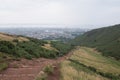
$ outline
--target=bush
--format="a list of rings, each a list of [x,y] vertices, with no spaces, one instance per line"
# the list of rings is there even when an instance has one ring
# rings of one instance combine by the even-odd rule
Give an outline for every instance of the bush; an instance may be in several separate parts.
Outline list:
[[[3,52],[11,54],[13,54],[15,50],[15,45],[8,41],[0,41],[0,51]]]
[[[52,74],[54,70],[52,66],[53,65],[49,65],[44,68],[44,72],[48,74]]]
[[[52,47],[55,47],[58,51],[59,49],[59,56],[62,56],[68,53],[72,48],[71,44],[65,43],[63,43],[58,41],[56,42],[51,42]]]
[[[30,38],[29,36],[30,41],[42,46],[45,44],[49,43],[46,41],[33,38]]]
[[[15,45],[8,41],[0,41],[0,47],[5,46],[11,49],[12,49],[16,46]]]
[[[41,75],[41,76],[36,78],[35,80],[46,80],[47,76],[48,75],[45,74]]]
[[[29,54],[25,54],[25,58],[31,60],[33,57]]]
[[[6,63],[0,63],[0,71],[4,70],[8,68],[8,64]]]
[[[52,58],[56,58],[57,56],[56,52],[57,54],[57,52],[49,50],[43,48],[39,45],[33,42],[23,42],[25,43],[21,42],[17,44],[18,47],[25,52],[29,54],[33,57],[40,58],[38,57]]]
[[[20,41],[17,39],[15,39],[12,41],[18,43]]]
[[[30,41],[22,42],[17,41],[16,39],[12,41],[17,42],[17,44],[15,45],[9,41],[0,41],[0,51],[6,53],[10,54],[16,57],[19,57],[29,59],[42,57],[47,58],[55,58],[59,56],[61,56],[67,53],[69,53],[67,52],[71,49],[71,45],[66,44],[61,42],[52,42],[51,45],[59,51],[51,50],[49,50],[42,47],[42,45],[46,44],[48,42],[32,38],[30,38]]]

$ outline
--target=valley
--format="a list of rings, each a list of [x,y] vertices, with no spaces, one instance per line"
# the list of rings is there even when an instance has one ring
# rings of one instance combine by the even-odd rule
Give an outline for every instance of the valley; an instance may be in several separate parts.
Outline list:
[[[0,80],[120,80],[120,0],[0,0]]]
[[[119,39],[120,35],[118,34],[120,31],[120,25],[116,25],[108,27],[102,28],[92,30],[78,36],[73,39],[61,40],[38,39],[36,38],[30,37],[23,35],[24,36],[18,35],[13,35],[5,33],[0,33],[0,80],[51,80],[120,80],[120,53],[119,55],[120,50]]]

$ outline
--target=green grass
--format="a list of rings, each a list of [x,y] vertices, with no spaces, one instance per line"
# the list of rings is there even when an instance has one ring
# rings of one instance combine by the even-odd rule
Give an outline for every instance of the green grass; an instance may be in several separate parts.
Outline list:
[[[42,74],[42,75],[37,77],[35,80],[46,80],[47,79],[47,75],[46,74]]]
[[[8,68],[8,64],[4,62],[5,63],[0,63],[0,71],[2,71]]]
[[[61,55],[67,54],[70,49],[71,49],[71,45],[66,44],[61,42],[55,42],[57,41],[53,42],[53,41],[49,43],[47,41],[35,39],[33,38],[29,38],[29,41],[25,41],[21,42],[17,41],[18,42],[14,41],[14,43],[9,41],[0,41],[0,52],[2,52],[8,54],[9,54],[16,57],[29,59],[36,58],[44,57],[45,58],[49,58],[53,59],[51,58],[56,58],[60,56]]]
[[[120,51],[120,24],[118,25],[116,25],[108,27],[96,29],[89,31],[84,34],[77,37],[73,40],[71,42],[73,43],[71,44],[84,46],[90,47],[93,47],[100,51],[100,53],[101,51],[103,55],[109,57],[113,57],[117,59],[118,61],[120,58],[120,53],[119,55]]]
[[[16,59],[14,57],[9,55],[10,54],[7,54],[0,52],[0,72],[8,68],[8,64],[9,60],[11,60]]]
[[[47,65],[44,69],[43,71],[48,74],[52,74],[54,70],[53,66],[51,65]]]
[[[0,40],[0,71],[6,69],[8,67],[7,62],[8,64],[10,60],[20,60],[21,58],[25,58],[30,60],[34,58],[42,58],[40,57],[45,58],[54,59],[58,57],[63,56],[63,55],[69,53],[67,52],[71,49],[71,45],[69,44],[57,41],[48,41],[50,42],[43,40],[41,40],[33,38],[25,37],[21,36],[17,37],[16,35],[17,38],[14,38],[16,36],[10,35],[9,36],[11,38],[13,39],[9,40],[9,38],[8,37],[8,36],[6,37],[4,38],[8,40],[1,39]],[[46,72],[49,73],[47,74],[52,73],[52,69],[49,65],[49,67],[46,67]],[[19,66],[15,65],[14,64],[14,68],[16,68]],[[4,36],[7,36],[4,34],[2,34],[2,38]],[[18,39],[19,38],[19,41]]]
[[[42,72],[37,76],[35,80],[47,80],[48,76],[49,75],[53,73],[54,71],[54,69],[52,65],[49,65],[45,66]]]
[[[62,56],[68,53],[73,47],[72,45],[68,43],[64,43],[60,41],[52,41],[51,43],[52,47],[56,48],[59,52],[58,51],[60,57],[61,56]]]

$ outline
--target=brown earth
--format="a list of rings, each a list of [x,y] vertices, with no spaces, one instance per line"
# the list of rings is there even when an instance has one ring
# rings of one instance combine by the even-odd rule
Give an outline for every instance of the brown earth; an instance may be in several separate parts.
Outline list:
[[[62,61],[68,58],[71,54],[71,53],[68,54],[62,57],[60,57],[56,59],[48,59],[42,58],[30,60],[24,59],[19,60],[21,61],[11,61],[8,68],[6,70],[1,72],[0,75],[0,80],[34,80],[37,75],[38,75],[40,71],[42,71],[45,66],[50,65],[54,65],[55,67],[54,73],[48,76],[48,80],[59,80],[60,73],[59,69],[59,65],[58,64]]]
[[[54,68],[54,72],[53,73],[48,75],[47,80],[59,80],[60,78],[60,68],[59,64],[53,64]]]

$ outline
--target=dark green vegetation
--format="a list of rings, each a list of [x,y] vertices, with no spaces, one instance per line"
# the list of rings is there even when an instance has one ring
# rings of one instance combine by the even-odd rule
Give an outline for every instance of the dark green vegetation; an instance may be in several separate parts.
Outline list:
[[[49,75],[53,74],[54,70],[54,67],[52,65],[48,65],[44,67],[46,68],[43,69],[43,73],[39,76],[37,76],[35,80],[47,80],[48,75]]]
[[[73,46],[70,45],[72,44],[64,43],[63,43],[59,41],[56,42],[52,41],[51,43],[52,47],[56,48],[59,52],[58,52],[60,57],[61,56],[62,56],[69,52],[72,48],[73,50]]]
[[[66,53],[70,50],[70,45],[65,44],[61,42],[55,42],[49,43],[50,44],[59,51],[51,50],[49,50],[42,47],[43,46],[45,45],[43,44],[48,44],[48,43],[47,41],[44,41],[32,38],[29,38],[30,41],[17,42],[19,41],[15,40],[17,41],[14,40],[13,42],[7,41],[0,41],[0,52],[2,52],[12,55],[16,57],[21,57],[29,59],[42,57],[49,58],[55,58],[59,56],[60,54],[62,55]]]
[[[42,57],[47,58],[51,58],[51,59],[59,57],[60,55],[64,55],[65,54],[71,49],[71,45],[67,45],[67,44],[61,42],[53,41],[52,42],[50,41],[40,40],[32,38],[27,37],[23,37],[23,36],[20,38],[18,39],[22,39],[20,40],[17,39],[19,38],[12,38],[15,36],[11,35],[13,36],[9,35],[9,36],[2,34],[2,37],[1,36],[0,39],[0,71],[5,69],[9,66],[8,65],[7,63],[11,60],[19,60],[21,58],[31,59],[34,58],[38,58]],[[48,44],[54,49],[49,50],[51,49],[49,49],[43,47],[47,44]],[[2,38],[3,37],[4,37],[6,38],[2,40]],[[12,40],[9,40],[10,39]]]
[[[104,56],[108,56],[113,57],[117,59],[120,59],[120,25],[116,25],[112,26],[103,28],[96,29],[91,31],[89,31],[82,35],[75,38],[72,42],[74,45],[79,45],[83,46],[92,47],[96,48],[98,51],[102,52]]]
[[[0,72],[8,68],[8,64],[7,60],[11,59],[12,58],[8,57],[8,55],[0,52]],[[12,57],[12,56],[11,55],[11,57]]]
[[[32,41],[22,42],[18,42],[15,44],[12,43],[8,41],[0,41],[0,51],[5,53],[10,54],[16,57],[21,57],[29,59],[41,57],[50,58],[55,58],[56,56],[56,55],[55,51],[51,51],[46,49],[43,49],[40,44],[36,44],[36,43]]]
[[[6,63],[0,63],[0,71],[5,70],[7,67],[8,69],[8,64]]]
[[[54,71],[54,69],[52,65],[48,65],[44,68],[44,72],[48,74],[52,74]]]

